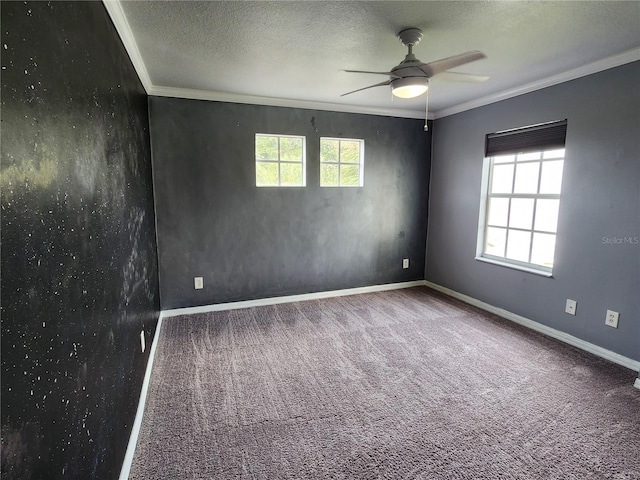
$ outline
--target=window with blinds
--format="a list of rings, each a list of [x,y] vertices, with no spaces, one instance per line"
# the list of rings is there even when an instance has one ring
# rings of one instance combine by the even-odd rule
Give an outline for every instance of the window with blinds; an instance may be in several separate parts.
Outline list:
[[[479,225],[477,258],[483,260],[550,276],[553,268],[565,156],[566,120],[489,134],[486,138],[485,163]]]

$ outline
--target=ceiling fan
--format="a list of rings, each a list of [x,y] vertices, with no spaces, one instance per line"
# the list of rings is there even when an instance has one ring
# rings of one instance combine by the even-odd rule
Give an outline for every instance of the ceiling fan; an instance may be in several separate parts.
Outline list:
[[[388,75],[388,80],[343,94],[341,97],[371,88],[390,85],[392,94],[400,98],[413,98],[428,92],[429,78],[446,72],[448,77],[456,80],[478,82],[488,80],[488,76],[475,75],[447,71],[451,69],[487,57],[480,51],[471,51],[447,58],[427,63],[424,63],[417,59],[413,53],[413,47],[418,44],[423,35],[421,30],[417,28],[408,28],[399,32],[397,36],[408,49],[408,53],[403,61],[388,72],[382,72],[351,70],[344,70],[350,73],[364,73]],[[428,130],[425,117],[425,131]],[[428,112],[428,93],[426,111]]]

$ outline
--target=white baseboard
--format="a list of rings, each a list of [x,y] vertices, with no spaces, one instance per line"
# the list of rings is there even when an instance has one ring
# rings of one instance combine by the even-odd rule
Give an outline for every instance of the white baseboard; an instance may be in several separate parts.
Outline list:
[[[143,418],[153,365],[162,325],[163,314],[161,312],[159,316],[155,332],[150,351],[140,395],[136,414],[122,468],[120,473],[119,480],[126,480],[128,479],[134,456],[138,439],[139,433]]]
[[[486,303],[479,300],[434,283],[425,281],[426,286],[484,310],[527,327],[568,344],[635,371],[640,371],[640,362],[606,349],[540,323]],[[635,386],[639,388],[640,382],[636,380]]]
[[[207,305],[203,306],[172,309],[162,311],[162,317],[168,317],[199,313],[247,308],[311,300],[368,293],[401,289],[426,285],[424,280],[369,286],[330,291],[326,291],[295,295],[268,298],[244,301]]]

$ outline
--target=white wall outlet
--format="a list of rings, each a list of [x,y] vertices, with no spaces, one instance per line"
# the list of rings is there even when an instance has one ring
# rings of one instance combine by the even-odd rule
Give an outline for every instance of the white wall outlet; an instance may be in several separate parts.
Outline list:
[[[605,322],[605,324],[609,326],[614,328],[618,328],[619,312],[611,311],[612,310],[607,310]]]
[[[194,289],[203,289],[203,277],[194,277]]]
[[[404,257],[402,265],[403,269],[408,269],[409,267],[409,259]]]
[[[146,345],[145,340],[144,331],[141,331],[140,334],[141,350],[143,354],[145,351]]]
[[[565,312],[571,315],[576,315],[577,303],[577,301],[569,299],[566,300]]]

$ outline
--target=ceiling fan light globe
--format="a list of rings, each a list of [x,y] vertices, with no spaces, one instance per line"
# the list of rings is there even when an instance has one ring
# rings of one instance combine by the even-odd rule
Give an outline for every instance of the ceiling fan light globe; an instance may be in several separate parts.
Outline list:
[[[406,77],[408,78],[395,79],[391,84],[392,94],[397,97],[408,99],[417,97],[425,93],[428,89],[428,79],[424,77]]]
[[[397,97],[406,99],[413,98],[417,97],[423,94],[428,90],[426,86],[415,85],[413,86],[406,86],[394,88],[392,91],[393,95]]]

